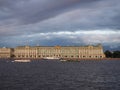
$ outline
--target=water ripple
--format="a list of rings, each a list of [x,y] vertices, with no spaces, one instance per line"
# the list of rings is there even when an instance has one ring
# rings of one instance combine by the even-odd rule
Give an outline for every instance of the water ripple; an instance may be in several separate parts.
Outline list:
[[[64,62],[64,63],[57,61],[36,61],[29,63],[20,63],[4,62],[0,61],[0,90],[119,90],[120,86],[120,61],[110,61],[105,60],[101,61],[89,61],[71,62]]]

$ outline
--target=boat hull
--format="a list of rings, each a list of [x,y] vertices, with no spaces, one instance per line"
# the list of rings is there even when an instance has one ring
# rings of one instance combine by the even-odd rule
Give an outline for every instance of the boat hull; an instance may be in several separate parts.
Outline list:
[[[42,59],[53,60],[59,60],[61,58],[55,57],[46,57]]]
[[[12,62],[31,62],[31,60],[15,60]]]

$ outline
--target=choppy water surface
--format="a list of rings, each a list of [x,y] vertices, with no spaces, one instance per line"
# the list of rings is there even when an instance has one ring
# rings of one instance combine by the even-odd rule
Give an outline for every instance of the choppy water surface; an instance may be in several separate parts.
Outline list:
[[[119,60],[115,60],[107,61],[109,60],[104,60],[102,61],[87,61],[73,62],[69,62],[51,61],[35,61],[28,63],[17,63],[2,61],[0,61],[0,90],[120,90],[120,62]]]

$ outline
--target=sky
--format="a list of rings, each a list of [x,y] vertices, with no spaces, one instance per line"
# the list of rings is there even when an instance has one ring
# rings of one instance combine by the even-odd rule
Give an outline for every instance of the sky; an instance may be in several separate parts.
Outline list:
[[[102,44],[105,49],[114,50],[120,50],[120,4],[119,6],[120,0],[0,0],[0,47],[13,47],[26,45],[37,46],[35,45],[44,46],[53,46],[57,45],[66,46],[74,46],[89,45],[93,45]]]

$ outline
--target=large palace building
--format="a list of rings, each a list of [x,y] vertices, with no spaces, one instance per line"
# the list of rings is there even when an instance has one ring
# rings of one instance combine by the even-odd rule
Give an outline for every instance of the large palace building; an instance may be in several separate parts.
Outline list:
[[[66,58],[71,59],[92,59],[90,58],[96,59],[105,58],[104,52],[103,51],[103,47],[100,45],[92,46],[94,45],[90,45],[86,46],[19,46],[15,48],[11,49],[12,48],[0,48],[0,58],[29,58],[38,59],[53,58],[64,58],[68,59]]]

